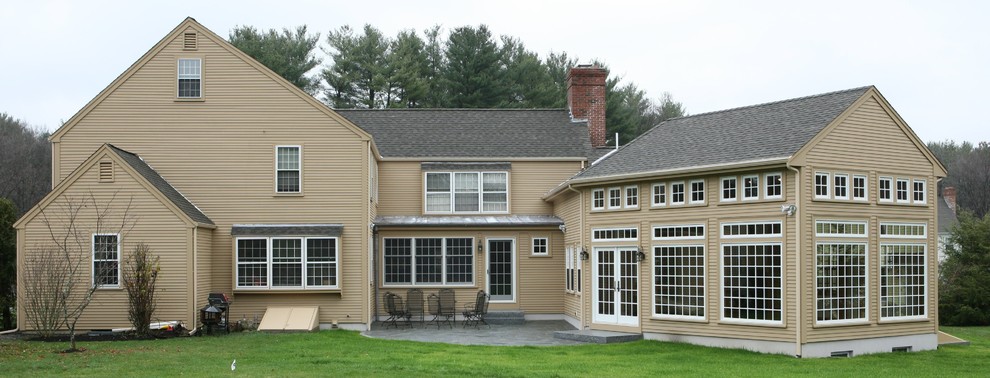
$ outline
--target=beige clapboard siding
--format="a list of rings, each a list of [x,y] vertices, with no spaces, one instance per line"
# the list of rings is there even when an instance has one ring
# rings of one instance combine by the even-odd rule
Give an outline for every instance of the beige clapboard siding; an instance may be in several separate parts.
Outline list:
[[[560,314],[563,310],[563,251],[562,236],[558,230],[550,228],[539,230],[497,231],[487,231],[481,230],[469,231],[453,229],[447,230],[384,230],[379,233],[380,244],[384,238],[471,237],[475,239],[474,270],[474,283],[470,285],[446,287],[454,289],[459,310],[464,304],[473,303],[478,290],[487,290],[487,246],[483,244],[483,252],[477,252],[478,242],[485,243],[487,239],[506,238],[515,240],[516,257],[516,303],[491,303],[490,310],[521,310],[528,314]],[[388,291],[399,294],[405,299],[410,286],[393,286],[384,284],[383,251],[378,250],[378,311],[379,315],[385,314],[381,296]],[[531,237],[549,237],[551,241],[551,257],[531,257],[531,239]],[[417,286],[424,291],[424,299],[430,294],[435,294],[442,286],[424,286]]]
[[[512,167],[509,173],[509,191],[510,213],[527,215],[536,214],[553,214],[553,206],[542,199],[543,195],[581,169],[581,163],[577,161],[512,161]],[[423,202],[424,176],[420,166],[421,162],[399,161],[382,161],[379,167],[381,179],[380,184],[381,204],[378,211],[382,215],[418,215],[424,213]]]
[[[367,251],[365,235],[368,215],[364,189],[367,184],[357,179],[366,169],[367,145],[359,136],[298,96],[201,35],[198,50],[192,53],[182,51],[181,35],[62,136],[59,149],[61,177],[65,177],[102,143],[111,143],[139,155],[217,224],[210,246],[211,291],[224,292],[234,297],[233,309],[240,312],[263,312],[266,304],[284,300],[281,295],[239,295],[233,292],[233,243],[229,232],[232,224],[259,223],[339,223],[344,225],[339,253],[342,294],[319,297],[321,322],[339,318],[361,320],[366,303],[361,294],[366,276],[362,263]],[[302,145],[303,196],[280,196],[274,194],[275,145]],[[174,101],[176,56],[198,56],[203,58],[203,102]],[[318,298],[307,294],[293,298]],[[295,305],[313,305],[309,302],[299,302]]]
[[[90,194],[102,205],[112,204],[112,210],[108,220],[119,223],[125,209],[133,221],[120,238],[121,244],[120,249],[121,265],[124,270],[128,259],[137,243],[143,242],[151,248],[152,253],[160,258],[161,271],[158,277],[156,297],[158,304],[155,314],[156,319],[181,321],[187,324],[194,324],[187,300],[189,276],[187,265],[190,257],[188,253],[192,241],[188,238],[190,229],[180,218],[119,167],[115,165],[114,183],[98,183],[99,163],[93,165],[70,187],[40,214],[23,226],[25,261],[29,262],[38,249],[50,244],[51,237],[45,222],[46,217],[52,222],[54,230],[63,229],[67,220],[62,214],[66,208],[62,205],[69,199],[91,201]],[[121,285],[121,289],[102,289],[98,291],[77,324],[77,330],[129,327],[127,316],[128,302],[126,292]],[[91,235],[95,230],[96,214],[91,206],[80,212],[85,238],[86,249],[80,258],[84,274],[77,280],[78,289],[81,294],[91,282]],[[33,329],[33,325],[27,322],[27,329]],[[107,229],[119,230],[118,226]]]
[[[555,199],[553,203],[554,215],[563,220],[568,231],[564,234],[564,243],[565,253],[567,247],[580,248],[582,241],[581,237],[583,233],[581,221],[581,195],[568,191]],[[579,321],[583,318],[580,312],[581,306],[581,294],[575,293],[566,293],[561,289],[563,297],[564,314]],[[566,256],[561,263],[566,265]],[[566,281],[560,284],[566,288]],[[566,276],[560,276],[563,282]]]
[[[805,322],[804,334],[805,342],[831,341],[856,338],[893,336],[934,333],[937,326],[937,263],[937,231],[934,221],[934,202],[937,198],[933,190],[928,191],[927,206],[890,205],[880,205],[876,203],[876,175],[870,175],[871,200],[868,204],[818,201],[811,200],[814,171],[809,169],[804,175],[803,188],[809,188],[803,201],[808,226],[803,232],[802,240],[804,245],[804,284],[808,294],[804,310],[808,315]],[[814,223],[815,219],[869,221],[868,256],[868,324],[841,326],[815,325],[815,280],[815,244]],[[928,298],[928,320],[924,321],[892,323],[880,321],[880,251],[879,222],[921,222],[927,224],[928,279],[932,290]],[[912,242],[912,240],[895,239],[890,242]],[[928,182],[934,182],[934,176],[927,176]],[[878,163],[879,167],[883,168],[883,163]]]
[[[797,295],[795,254],[786,245],[794,245],[794,218],[783,217],[780,210],[782,204],[793,203],[794,193],[792,183],[794,176],[790,171],[781,168],[761,171],[744,171],[737,174],[780,172],[784,174],[784,198],[780,200],[762,200],[753,202],[726,204],[718,203],[720,178],[730,174],[705,176],[707,205],[701,206],[668,206],[661,208],[651,208],[648,195],[654,182],[679,181],[683,179],[639,181],[640,209],[634,210],[593,211],[586,215],[588,227],[583,236],[590,246],[589,254],[593,247],[637,245],[647,256],[647,261],[640,263],[640,287],[641,331],[646,332],[721,337],[758,339],[774,341],[793,341],[795,337],[795,325],[797,321],[794,309]],[[721,321],[720,261],[721,243],[719,225],[723,222],[763,221],[783,221],[784,239],[734,239],[725,243],[785,242],[783,251],[785,256],[783,307],[785,308],[783,326],[760,326],[733,324]],[[662,243],[652,241],[652,226],[666,224],[692,224],[701,223],[706,225],[707,241],[700,241],[706,248],[707,316],[704,322],[662,320],[653,318],[652,255],[652,246],[662,244],[697,244],[698,240],[679,243]],[[639,228],[640,237],[638,242],[590,242],[591,228],[630,226]],[[591,283],[593,265],[590,260],[584,262],[586,323],[598,328],[610,328],[591,323],[593,297]],[[586,208],[590,209],[591,188],[584,188]],[[623,188],[634,183],[622,183]],[[699,177],[685,177],[689,180]]]
[[[932,164],[881,106],[877,100],[871,97],[819,141],[807,154],[806,163],[812,166],[867,170],[884,170],[904,174],[928,176],[933,172]]]

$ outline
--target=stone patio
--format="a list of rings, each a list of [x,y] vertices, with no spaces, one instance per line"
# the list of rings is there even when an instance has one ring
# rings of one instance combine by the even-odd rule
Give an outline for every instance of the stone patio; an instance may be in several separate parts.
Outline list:
[[[428,342],[439,342],[453,344],[477,345],[512,346],[540,346],[581,345],[587,342],[555,338],[554,333],[560,331],[571,331],[576,329],[565,321],[558,320],[550,321],[528,321],[522,324],[494,324],[489,328],[483,325],[479,328],[469,327],[465,328],[460,320],[452,327],[443,324],[438,330],[436,324],[424,324],[413,322],[412,327],[401,325],[397,328],[391,326],[386,330],[383,323],[375,323],[372,330],[361,332],[365,336],[374,338]]]

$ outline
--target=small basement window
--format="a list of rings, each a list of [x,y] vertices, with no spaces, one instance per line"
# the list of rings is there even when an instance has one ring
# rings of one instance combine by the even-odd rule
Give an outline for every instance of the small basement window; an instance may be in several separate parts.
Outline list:
[[[853,351],[849,350],[850,351],[837,351],[831,352],[830,357],[852,357],[853,355]]]
[[[912,347],[910,346],[902,346],[898,347],[893,347],[891,350],[891,352],[910,352],[912,351]]]

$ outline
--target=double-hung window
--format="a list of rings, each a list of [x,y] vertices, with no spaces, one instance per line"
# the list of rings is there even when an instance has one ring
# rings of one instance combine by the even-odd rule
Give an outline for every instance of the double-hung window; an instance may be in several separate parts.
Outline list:
[[[202,98],[202,63],[201,59],[195,58],[189,59],[184,58],[178,59],[177,70],[177,98]]]
[[[685,202],[685,186],[684,182],[676,182],[671,184],[671,205],[683,205]]]
[[[910,203],[909,192],[909,186],[910,180],[906,179],[900,179],[900,178],[896,180],[896,192],[895,190],[896,198],[897,203]]]
[[[658,207],[661,206],[666,206],[667,201],[666,188],[665,183],[655,183],[652,187],[653,192],[652,195],[652,206]]]
[[[93,284],[99,287],[112,288],[120,287],[120,249],[119,234],[94,234],[92,238],[92,270]]]
[[[743,200],[755,200],[759,199],[759,189],[760,185],[759,180],[759,176],[755,175],[750,176],[742,176],[743,188]]]
[[[276,193],[301,193],[301,146],[276,146]]]
[[[862,201],[867,200],[867,177],[864,175],[854,175],[852,179],[852,194],[853,200]]]
[[[625,208],[638,208],[638,202],[639,196],[638,192],[639,186],[626,186],[625,189]]]
[[[592,191],[592,210],[601,210],[605,209],[605,193],[604,189],[596,189]]]
[[[731,202],[736,201],[737,197],[737,181],[736,177],[726,177],[721,179],[721,202]]]
[[[474,238],[384,238],[383,243],[383,268],[384,281],[385,285],[469,285],[473,283],[474,261],[473,248]]]
[[[691,189],[691,193],[690,204],[700,204],[705,202],[705,180],[693,180],[690,183]]]
[[[829,174],[825,172],[815,172],[815,198],[824,199],[829,199]]]
[[[621,207],[622,201],[622,192],[620,188],[616,187],[608,189],[608,209],[617,209]]]
[[[893,179],[890,177],[879,177],[878,184],[878,202],[893,202],[893,189],[892,187],[893,183]]]
[[[338,288],[337,237],[245,237],[236,239],[236,289],[246,289],[302,290],[311,289],[333,289]]]
[[[504,213],[508,211],[508,172],[426,172],[425,204],[427,213]]]
[[[765,175],[765,183],[766,187],[764,195],[764,198],[769,199],[778,199],[782,198],[782,191],[783,187],[782,182],[782,173],[769,173]]]

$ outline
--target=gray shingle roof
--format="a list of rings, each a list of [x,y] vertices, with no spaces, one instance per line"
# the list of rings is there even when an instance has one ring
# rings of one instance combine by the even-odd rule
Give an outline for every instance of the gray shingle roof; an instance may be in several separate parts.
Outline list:
[[[137,155],[119,148],[115,146],[108,144],[109,149],[115,153],[169,200],[192,220],[199,223],[205,224],[214,225],[213,221],[211,220],[153,169]]]
[[[236,236],[338,236],[342,235],[343,224],[234,224],[231,228],[231,235]]]
[[[477,215],[473,216],[378,216],[374,222],[377,226],[409,226],[442,227],[462,226],[467,227],[489,226],[494,227],[517,226],[559,226],[565,224],[560,218],[548,215]]]
[[[335,111],[372,135],[379,150],[383,157],[441,158],[586,157],[591,149],[585,122],[571,122],[568,111],[564,109],[396,109],[371,110],[364,109],[343,109]]]
[[[869,86],[840,91],[672,119],[659,124],[623,147],[616,153],[577,175],[574,179],[587,179],[706,166],[715,166],[779,158],[784,159],[794,154],[868,90]]]
[[[951,227],[958,222],[956,214],[949,206],[943,196],[939,195],[937,200],[938,234],[947,233],[951,232]]]

